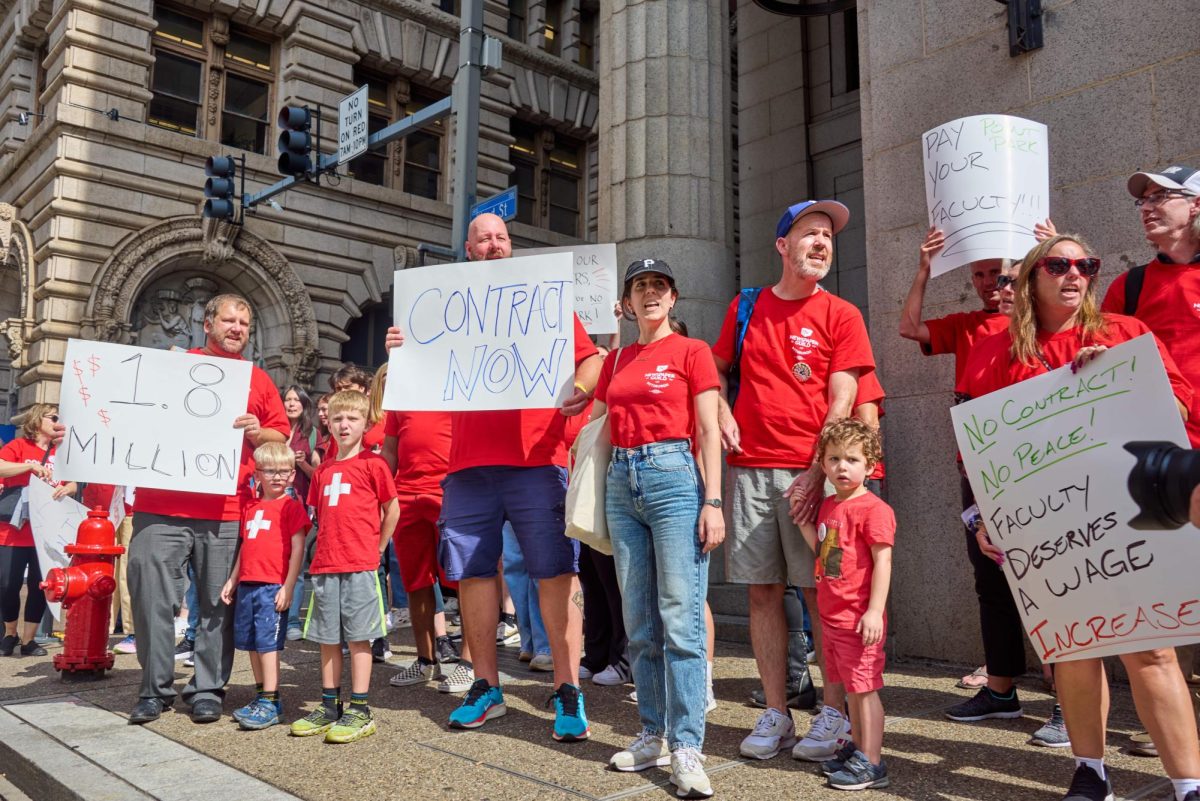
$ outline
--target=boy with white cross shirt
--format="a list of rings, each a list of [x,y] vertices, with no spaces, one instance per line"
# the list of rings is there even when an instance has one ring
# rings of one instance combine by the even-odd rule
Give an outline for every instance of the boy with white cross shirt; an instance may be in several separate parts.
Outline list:
[[[310,568],[314,593],[302,636],[321,645],[322,702],[314,711],[291,725],[293,736],[325,735],[325,742],[346,743],[374,734],[376,726],[367,703],[372,665],[371,640],[386,636],[384,601],[376,569],[400,516],[392,474],[384,458],[362,448],[368,417],[368,398],[359,392],[345,391],[332,395],[328,405],[329,428],[338,448],[336,457],[321,463],[311,480],[308,502],[315,509],[319,527]],[[343,641],[350,651],[351,697],[349,706],[343,710],[340,697]]]

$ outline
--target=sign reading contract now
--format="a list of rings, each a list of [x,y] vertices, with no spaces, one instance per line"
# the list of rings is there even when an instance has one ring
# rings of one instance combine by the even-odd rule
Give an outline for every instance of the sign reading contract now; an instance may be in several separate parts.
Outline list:
[[[339,108],[338,162],[339,166],[366,152],[368,148],[369,131],[368,122],[368,86],[364,85],[340,101]]]

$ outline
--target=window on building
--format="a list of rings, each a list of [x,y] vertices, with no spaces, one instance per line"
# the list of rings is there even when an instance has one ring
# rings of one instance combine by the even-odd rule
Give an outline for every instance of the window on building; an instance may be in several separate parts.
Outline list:
[[[457,16],[461,16],[461,0],[437,0],[436,4],[440,10]]]
[[[158,26],[153,41],[155,61],[151,82],[152,94],[147,123],[191,136],[219,141],[224,145],[258,153],[268,153],[271,122],[271,92],[275,79],[272,44],[235,29],[229,31],[226,45],[215,44],[209,25],[203,20],[160,5],[154,11]],[[208,126],[203,111],[208,70],[218,65],[217,101],[221,114],[215,126]]]
[[[349,166],[349,173],[357,179],[377,185],[398,188],[406,192],[435,200],[443,197],[443,188],[445,127],[441,121],[422,130],[414,132],[382,149],[372,150],[352,161]],[[368,85],[368,131],[373,134],[400,118],[417,112],[442,98],[415,87],[409,88],[406,82],[391,82],[382,77],[355,70],[354,81],[357,86]]]
[[[591,9],[585,4],[581,3],[579,14],[579,26],[578,63],[588,69],[595,69],[596,33],[598,10]]]
[[[859,53],[858,32],[856,9],[851,8],[843,13],[844,50],[845,56],[845,80],[847,92],[858,90],[860,86]]]
[[[544,46],[545,51],[554,55],[561,55],[562,45],[561,37],[563,9],[563,0],[546,0],[544,8],[545,12],[545,17],[543,26]]]
[[[518,221],[574,237],[580,236],[585,148],[580,141],[513,119],[512,132],[515,141],[510,147],[510,161],[514,168],[513,179],[518,189]]]
[[[29,105],[30,110],[36,115],[31,118],[31,127],[36,127],[45,112],[45,107],[41,99],[47,87],[47,71],[45,63],[48,58],[48,44],[43,44],[37,50],[35,56],[36,62],[34,66],[35,77],[32,96]]]
[[[527,0],[508,0],[509,17],[507,23],[507,35],[511,38],[523,42],[525,41],[526,32]]]

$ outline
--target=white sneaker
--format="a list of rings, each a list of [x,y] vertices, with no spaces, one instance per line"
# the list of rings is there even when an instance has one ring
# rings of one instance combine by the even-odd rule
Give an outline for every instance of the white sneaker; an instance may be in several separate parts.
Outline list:
[[[390,632],[396,629],[410,627],[411,623],[410,610],[407,608],[393,608],[386,614],[387,630]]]
[[[626,749],[615,754],[611,757],[609,765],[616,770],[624,772],[640,771],[651,767],[664,766],[671,763],[671,754],[668,749],[665,739],[659,736],[655,736],[643,731]]]
[[[604,686],[617,686],[631,682],[632,678],[629,668],[625,663],[610,665],[603,670],[592,676],[592,682],[597,685]]]
[[[518,627],[501,620],[498,624],[496,634],[497,643],[503,645],[519,644],[520,640],[520,635]]]
[[[742,756],[764,760],[772,758],[785,749],[790,748],[796,744],[794,724],[790,717],[772,708],[768,708],[760,716],[751,733],[741,742],[740,751]]]
[[[718,708],[718,703],[713,692],[711,683],[707,686],[706,697],[706,706],[705,710],[706,714],[713,711]]]
[[[815,716],[808,732],[793,748],[792,755],[794,759],[815,762],[820,762],[832,759],[839,749],[850,740],[850,721],[832,707],[825,704],[819,714]]]
[[[549,654],[536,654],[531,659],[529,663],[529,670],[543,672],[553,672],[554,668],[553,657]]]
[[[638,699],[637,690],[635,689],[629,693],[628,698],[631,702],[637,703]]]
[[[400,687],[426,683],[430,680],[443,677],[436,662],[425,664],[416,658],[412,663],[398,672],[389,679],[389,685],[396,687]]]
[[[579,677],[581,681],[586,680],[592,678],[594,674],[590,669],[585,666],[581,664],[579,668]]]
[[[705,757],[697,749],[685,747],[676,749],[670,756],[671,770],[670,782],[676,786],[676,796],[680,798],[707,798],[713,795],[711,784],[702,766]]]
[[[177,617],[174,621],[175,636],[177,640],[183,637],[188,628],[187,617]]]
[[[448,693],[468,692],[475,680],[475,675],[472,667],[459,663],[451,673],[439,683],[437,688],[439,692]]]

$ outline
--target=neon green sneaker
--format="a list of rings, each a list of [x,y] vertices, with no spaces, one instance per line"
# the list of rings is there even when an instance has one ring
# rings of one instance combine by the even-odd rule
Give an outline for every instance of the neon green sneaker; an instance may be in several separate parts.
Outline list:
[[[325,736],[325,743],[349,743],[371,735],[376,732],[376,723],[369,713],[365,713],[350,707],[344,713],[328,731]]]
[[[323,704],[303,718],[292,723],[290,729],[291,735],[302,737],[324,734],[332,729],[338,721],[339,717],[331,717]],[[341,703],[338,707],[339,716],[341,711]]]

